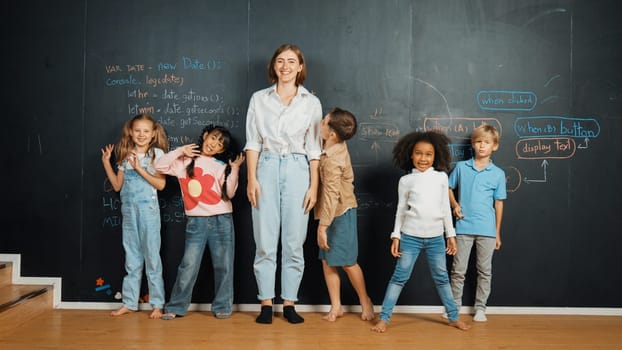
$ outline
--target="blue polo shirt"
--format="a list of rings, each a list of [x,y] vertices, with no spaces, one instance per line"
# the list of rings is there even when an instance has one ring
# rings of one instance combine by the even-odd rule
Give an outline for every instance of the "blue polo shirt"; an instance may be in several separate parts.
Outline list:
[[[458,162],[449,177],[449,188],[453,189],[457,199],[462,209],[462,213],[465,217],[456,221],[456,234],[462,234],[479,235],[483,236],[496,237],[496,224],[494,204],[494,200],[505,200],[507,196],[506,191],[506,180],[504,171],[500,168],[493,164],[492,159],[488,166],[481,170],[476,169],[473,162],[473,158],[468,160]]]

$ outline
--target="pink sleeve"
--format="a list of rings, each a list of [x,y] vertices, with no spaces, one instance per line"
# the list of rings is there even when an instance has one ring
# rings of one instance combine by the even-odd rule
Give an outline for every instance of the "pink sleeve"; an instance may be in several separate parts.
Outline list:
[[[231,171],[226,180],[227,182],[227,195],[229,199],[233,198],[236,192],[238,185],[238,181],[239,167],[235,168],[232,168]]]
[[[178,177],[186,177],[186,165],[191,160],[185,156],[181,148],[178,148],[170,152],[169,152],[157,159],[154,165],[156,170],[164,174],[171,175]]]

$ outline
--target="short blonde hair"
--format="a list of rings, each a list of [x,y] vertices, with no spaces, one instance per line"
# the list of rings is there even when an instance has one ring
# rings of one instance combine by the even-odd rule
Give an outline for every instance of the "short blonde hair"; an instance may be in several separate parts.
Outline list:
[[[500,137],[499,133],[495,127],[491,125],[487,124],[484,124],[479,126],[474,129],[471,135],[471,140],[474,140],[481,137],[485,135],[489,135],[492,136],[494,144],[499,144]]]

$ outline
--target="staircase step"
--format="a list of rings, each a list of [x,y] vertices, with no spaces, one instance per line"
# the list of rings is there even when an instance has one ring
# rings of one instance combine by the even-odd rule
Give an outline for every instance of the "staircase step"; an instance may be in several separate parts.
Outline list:
[[[44,285],[9,285],[7,286],[0,287],[0,313],[27,301],[41,294],[45,293],[52,288],[52,286]]]
[[[0,339],[9,334],[25,323],[45,312],[52,312],[53,308],[53,287],[46,285],[12,285],[0,287]]]
[[[4,286],[9,285],[12,283],[12,263],[10,262],[0,262],[0,287]]]

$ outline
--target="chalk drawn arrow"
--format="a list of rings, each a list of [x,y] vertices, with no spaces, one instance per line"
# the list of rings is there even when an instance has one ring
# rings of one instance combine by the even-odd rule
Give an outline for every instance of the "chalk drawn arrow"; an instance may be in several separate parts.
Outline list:
[[[380,149],[381,148],[379,143],[375,141],[374,140],[371,146],[372,151],[374,151],[375,155],[375,159],[377,165],[378,162],[378,152]]]
[[[584,145],[582,144],[577,145],[577,148],[580,149],[587,149],[589,146],[589,138],[586,138],[584,139],[585,143]]]
[[[548,162],[545,158],[541,164],[542,169],[543,167],[543,179],[533,180],[527,179],[527,177],[524,178],[524,182],[528,184],[533,183],[546,183],[547,181],[547,172]]]
[[[370,115],[370,118],[373,119],[381,119],[382,117],[383,112],[383,108],[381,106],[380,109],[376,108],[374,113]]]

